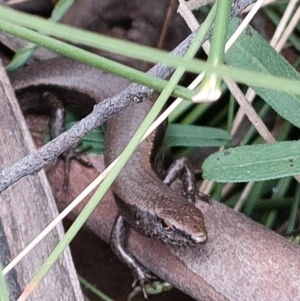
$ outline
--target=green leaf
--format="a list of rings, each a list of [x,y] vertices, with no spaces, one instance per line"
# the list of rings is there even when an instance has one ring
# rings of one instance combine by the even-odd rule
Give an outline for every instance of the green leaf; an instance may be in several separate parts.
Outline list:
[[[225,131],[220,129],[200,126],[189,125],[173,124],[169,124],[166,134],[166,141],[167,147],[181,146],[190,147],[218,147],[222,146],[230,141],[231,139],[230,135]]]
[[[280,178],[300,174],[300,141],[290,141],[286,142],[279,142],[271,144],[247,146],[232,148],[222,152],[216,153],[208,157],[204,162],[202,168],[204,178],[207,179],[218,182],[240,182],[259,181]]]
[[[225,62],[230,65],[251,71],[257,71],[263,74],[269,75],[280,76],[289,79],[298,80],[300,86],[300,76],[298,72],[279,54],[253,29],[249,27],[247,31],[241,35],[225,55]],[[300,97],[292,93],[281,92],[259,87],[251,86],[256,93],[263,99],[281,116],[296,126],[300,128]],[[240,23],[240,19],[231,19],[229,27],[229,35],[232,34]]]

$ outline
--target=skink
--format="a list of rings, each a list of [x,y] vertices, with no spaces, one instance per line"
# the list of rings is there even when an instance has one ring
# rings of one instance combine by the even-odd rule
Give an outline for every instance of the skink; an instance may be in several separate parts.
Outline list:
[[[162,141],[166,126],[164,123],[150,135],[137,149],[112,186],[112,190],[115,196],[119,211],[111,236],[111,246],[115,253],[132,269],[137,280],[143,288],[145,282],[151,277],[151,273],[138,262],[124,247],[125,241],[124,228],[127,224],[134,229],[144,235],[158,239],[172,245],[183,246],[196,246],[207,241],[207,236],[201,211],[179,193],[173,190],[164,183],[165,173],[162,167]],[[91,110],[93,104],[115,93],[119,92],[127,86],[128,82],[99,70],[65,58],[57,58],[31,65],[10,75],[12,83],[24,112],[38,107],[44,108],[40,99],[41,93],[48,92],[52,93],[67,104],[87,112]],[[156,97],[156,93],[153,93],[152,97],[140,104],[133,104],[128,108],[108,121],[107,126],[105,160],[106,164],[110,164],[122,151],[139,126],[151,107]],[[189,179],[185,171],[185,180]]]

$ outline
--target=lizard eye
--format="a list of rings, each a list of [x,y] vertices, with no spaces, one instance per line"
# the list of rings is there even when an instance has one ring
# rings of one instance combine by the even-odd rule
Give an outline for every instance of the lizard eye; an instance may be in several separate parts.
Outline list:
[[[170,232],[172,229],[173,228],[169,225],[163,220],[162,219],[161,224],[164,230]]]

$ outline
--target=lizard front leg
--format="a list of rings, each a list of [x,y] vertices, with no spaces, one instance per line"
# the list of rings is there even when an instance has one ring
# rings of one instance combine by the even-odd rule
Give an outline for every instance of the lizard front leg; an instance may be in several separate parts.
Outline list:
[[[113,251],[121,261],[123,261],[130,268],[134,275],[135,279],[132,286],[136,286],[138,282],[139,283],[143,292],[145,298],[148,298],[145,288],[145,283],[157,278],[150,271],[144,267],[126,250],[125,246],[125,242],[127,238],[126,232],[127,232],[125,219],[120,215],[118,215],[114,223],[111,234],[110,240],[110,244]]]
[[[183,186],[183,190],[182,194],[190,203],[195,204],[197,199],[211,204],[211,200],[209,195],[204,194],[197,191],[196,184],[195,175],[193,171],[190,163],[186,157],[181,157],[174,162],[169,168],[166,176],[163,182],[167,185],[170,186],[175,179],[178,178],[182,181]]]

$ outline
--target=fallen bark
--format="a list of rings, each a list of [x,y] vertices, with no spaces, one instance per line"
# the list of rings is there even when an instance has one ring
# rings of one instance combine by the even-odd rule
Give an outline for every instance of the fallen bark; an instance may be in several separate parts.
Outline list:
[[[195,248],[186,248],[172,247],[158,241],[144,237],[134,231],[130,231],[128,246],[131,253],[144,265],[160,277],[197,300],[230,301],[250,300],[279,301],[299,300],[300,292],[300,281],[299,277],[300,263],[299,259],[300,253],[300,247],[239,213],[217,202],[213,202],[211,206],[203,202],[196,205],[203,211],[208,235],[208,241],[205,245]],[[117,209],[112,197],[107,197],[100,204],[89,220],[87,225],[102,239],[108,243],[111,229]]]

